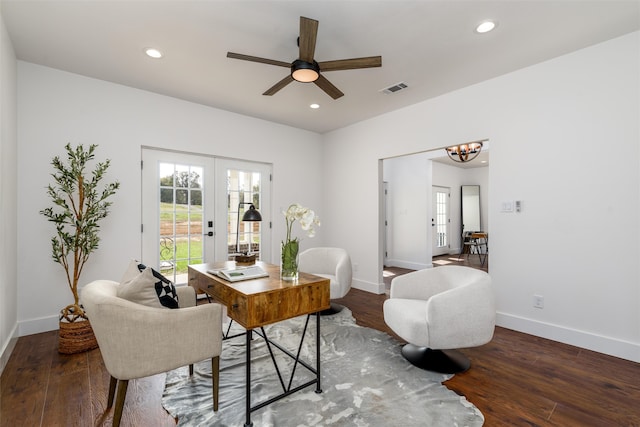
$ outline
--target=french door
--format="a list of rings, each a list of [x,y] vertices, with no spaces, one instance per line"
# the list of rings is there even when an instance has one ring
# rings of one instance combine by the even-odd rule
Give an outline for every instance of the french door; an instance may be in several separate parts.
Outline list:
[[[142,153],[142,262],[159,270],[177,285],[187,283],[187,265],[227,260],[230,249],[236,247],[236,233],[242,227],[241,241],[250,240],[262,259],[269,260],[270,236],[270,216],[269,212],[270,186],[270,165],[215,158],[206,156],[143,148]],[[240,199],[257,200],[256,208],[262,213],[263,223],[237,226],[238,212],[233,202]],[[234,177],[242,177],[239,183]]]
[[[450,244],[449,232],[450,226],[450,206],[450,189],[445,187],[432,186],[432,235],[433,239],[432,244],[432,255],[435,256],[447,254],[449,252]]]

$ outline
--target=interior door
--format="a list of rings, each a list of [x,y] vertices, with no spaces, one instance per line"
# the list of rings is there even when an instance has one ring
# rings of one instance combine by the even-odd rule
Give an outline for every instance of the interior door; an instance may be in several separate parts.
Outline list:
[[[432,186],[432,218],[431,222],[432,230],[432,256],[444,255],[449,253],[450,245],[450,189],[445,187]]]
[[[214,210],[214,187],[215,173],[214,158],[211,157],[143,148],[142,155],[142,263],[157,269],[176,284],[187,284],[188,264],[198,264],[215,259]]]
[[[384,181],[383,184],[384,208],[384,225],[383,248],[383,265],[387,267],[388,248],[387,246],[390,238],[389,234],[388,217],[388,182]]]

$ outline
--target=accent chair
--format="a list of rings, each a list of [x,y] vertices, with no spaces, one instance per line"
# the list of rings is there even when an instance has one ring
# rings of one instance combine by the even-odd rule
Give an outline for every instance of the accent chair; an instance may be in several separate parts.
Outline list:
[[[385,323],[399,336],[408,342],[402,349],[403,356],[414,365],[427,370],[445,373],[455,373],[467,370],[470,365],[469,359],[456,349],[480,346],[487,343],[492,339],[495,327],[496,311],[490,276],[484,271],[462,266],[442,266],[415,271],[395,278],[391,281],[390,298],[384,302],[383,310]]]
[[[116,404],[112,426],[117,427],[120,423],[129,380],[154,375],[188,365],[190,374],[193,374],[193,364],[210,358],[212,362],[213,410],[217,412],[218,406],[219,372],[219,358],[222,348],[222,305],[215,303],[196,306],[196,291],[190,286],[176,287],[180,308],[174,309],[150,307],[133,302],[117,296],[118,282],[107,280],[96,280],[86,285],[81,292],[81,300],[92,326],[107,370],[111,376],[107,408],[111,408],[117,387]]]
[[[350,257],[346,250],[342,248],[324,247],[318,247],[305,250],[299,254],[299,271],[309,273],[326,278],[330,279],[330,300],[342,298],[348,293],[351,287],[352,277],[352,266]],[[339,313],[344,307],[334,302],[331,302],[331,308],[320,313],[324,315]]]

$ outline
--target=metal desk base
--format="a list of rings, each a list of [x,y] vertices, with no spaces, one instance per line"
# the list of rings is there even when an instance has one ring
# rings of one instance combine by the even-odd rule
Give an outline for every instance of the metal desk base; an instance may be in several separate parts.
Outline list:
[[[299,358],[311,315],[307,316],[296,354],[292,353],[277,343],[272,341],[268,338],[264,327],[261,327],[259,331],[255,330],[247,330],[244,334],[228,335],[229,329],[223,339],[230,339],[245,334],[246,344],[246,421],[244,427],[254,426],[251,420],[251,413],[294,393],[310,386],[316,384],[315,393],[322,393],[321,384],[320,336],[320,313],[315,313],[316,321],[316,366],[315,368]],[[251,403],[251,343],[254,333],[264,339],[279,379],[283,392],[273,397],[252,406]],[[288,383],[286,384],[276,360],[273,351],[273,346],[295,361]],[[315,375],[314,379],[294,387],[293,382],[297,366],[300,365]]]

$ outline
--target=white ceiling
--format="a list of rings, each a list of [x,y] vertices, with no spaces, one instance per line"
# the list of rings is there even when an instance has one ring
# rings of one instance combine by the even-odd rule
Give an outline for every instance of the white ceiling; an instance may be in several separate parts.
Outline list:
[[[18,59],[321,133],[336,129],[634,31],[640,29],[640,1],[579,1],[575,0],[499,1],[328,1],[213,1],[74,0],[68,1],[0,0],[1,11]],[[225,58],[228,51],[288,62],[296,59],[300,16],[320,20],[315,59],[320,61],[382,55],[382,68],[328,72],[323,75],[345,93],[344,97],[333,100],[313,84],[292,83],[273,96],[262,96],[264,91],[287,75],[287,68]],[[481,35],[474,32],[475,25],[486,19],[498,20],[498,26],[493,32]],[[165,53],[164,58],[154,61],[143,54],[144,47],[157,47]],[[389,95],[379,91],[398,82],[406,82],[408,89]],[[320,110],[310,110],[310,103],[321,104]]]

